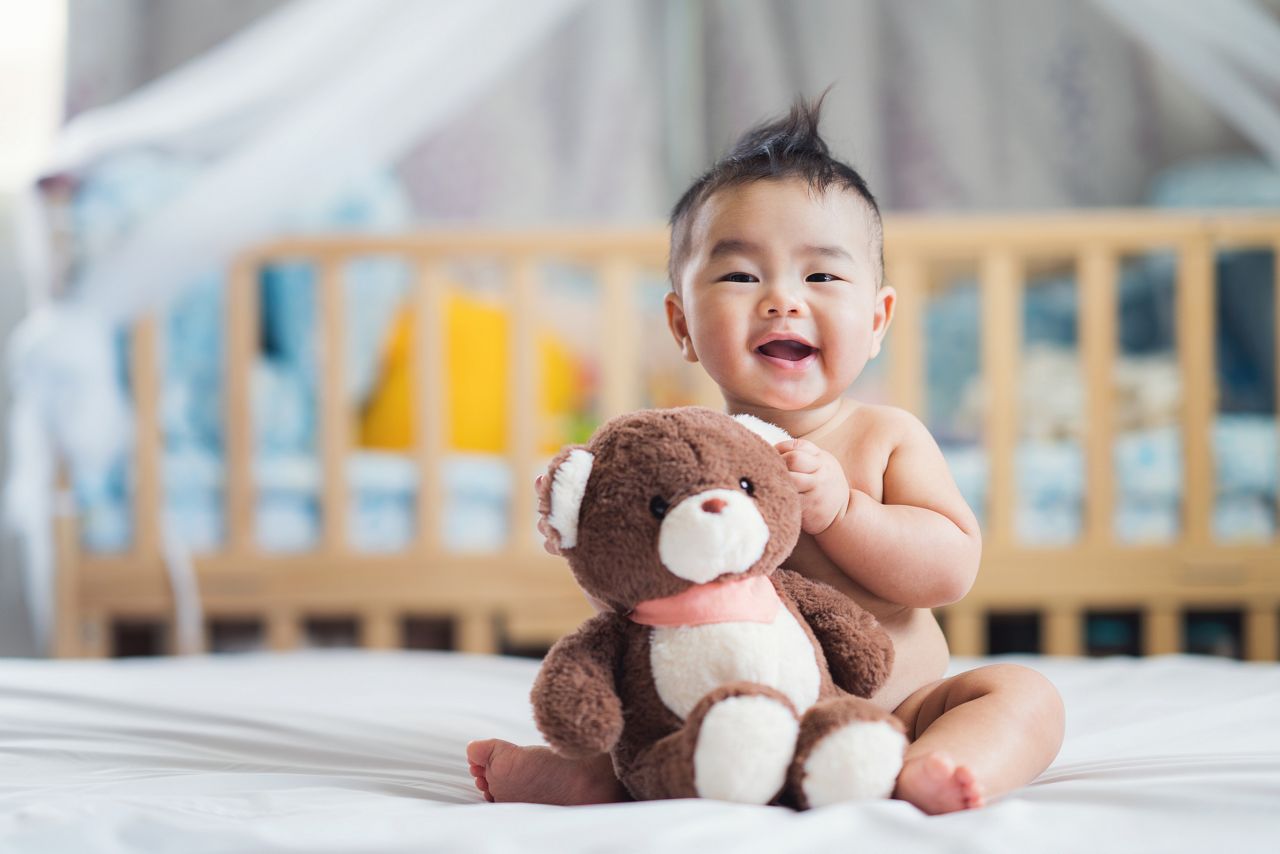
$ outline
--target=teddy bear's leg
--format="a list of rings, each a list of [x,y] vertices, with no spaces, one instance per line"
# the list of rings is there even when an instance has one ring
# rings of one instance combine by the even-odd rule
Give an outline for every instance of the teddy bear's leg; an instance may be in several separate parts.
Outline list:
[[[820,702],[808,709],[802,719],[794,758],[788,774],[788,788],[801,809],[854,800],[888,798],[893,791],[907,745],[905,727],[899,719],[859,697],[845,696]]]
[[[638,799],[700,797],[762,805],[774,800],[785,785],[800,726],[794,706],[784,694],[769,687],[749,682],[736,682],[720,686],[703,697],[688,716],[682,729],[656,742],[642,753],[624,776],[623,782]]]

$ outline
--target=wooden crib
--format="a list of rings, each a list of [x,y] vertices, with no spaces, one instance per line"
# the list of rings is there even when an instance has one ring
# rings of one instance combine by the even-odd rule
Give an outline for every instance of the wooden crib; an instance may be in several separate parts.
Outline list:
[[[534,446],[536,388],[534,308],[541,262],[551,258],[591,267],[600,282],[601,417],[641,406],[640,341],[667,339],[665,329],[638,329],[633,305],[639,273],[657,274],[665,265],[666,233],[658,228],[635,232],[437,232],[396,236],[288,238],[253,247],[237,258],[229,279],[226,352],[226,542],[220,550],[194,559],[194,578],[209,626],[220,620],[258,623],[269,649],[295,649],[314,621],[348,620],[358,645],[373,648],[403,647],[418,620],[448,625],[449,647],[472,652],[543,648],[591,613],[562,561],[544,554],[531,529],[535,511],[532,483],[542,459]],[[989,653],[987,627],[1002,615],[1030,615],[1043,653],[1083,654],[1086,613],[1126,612],[1135,615],[1143,654],[1169,653],[1182,649],[1182,618],[1190,610],[1229,610],[1241,615],[1244,658],[1274,661],[1280,653],[1280,540],[1244,546],[1214,542],[1211,523],[1214,477],[1210,430],[1216,409],[1214,350],[1214,257],[1221,248],[1261,248],[1280,253],[1280,215],[1102,212],[1012,217],[891,217],[885,225],[887,278],[901,294],[887,353],[889,385],[897,405],[922,414],[925,384],[923,301],[947,272],[966,265],[977,270],[981,304],[981,365],[987,396],[984,436],[990,475],[982,568],[973,592],[941,614],[954,655]],[[405,551],[389,555],[353,552],[346,527],[349,487],[343,469],[353,441],[341,359],[347,333],[341,304],[344,264],[363,256],[394,256],[409,262],[419,277],[413,296],[417,329],[437,332],[414,336],[418,539]],[[509,513],[515,535],[492,555],[458,554],[445,549],[439,537],[445,431],[442,306],[446,263],[480,257],[504,266],[511,335],[508,463],[515,478]],[[263,265],[283,260],[310,262],[318,272],[321,341],[320,452],[323,475],[321,541],[310,554],[265,553],[254,541],[250,374],[257,347],[257,280]],[[1182,383],[1183,508],[1180,540],[1166,546],[1120,544],[1113,531],[1112,370],[1117,358],[1117,280],[1122,257],[1154,250],[1172,251],[1176,258],[1177,357]],[[162,346],[155,320],[143,319],[132,332],[131,372],[137,420],[133,548],[128,554],[101,556],[83,550],[71,500],[57,521],[56,653],[64,657],[118,654],[120,625],[162,626],[161,652],[201,652],[209,635],[179,636],[172,627],[173,586],[166,568],[160,525],[162,498],[158,355]],[[1086,385],[1084,536],[1067,546],[1027,546],[1015,538],[1015,450],[1020,430],[1017,397],[1023,292],[1028,272],[1052,264],[1074,264],[1078,278],[1080,352]],[[720,406],[716,388],[699,371],[691,381],[696,402]]]

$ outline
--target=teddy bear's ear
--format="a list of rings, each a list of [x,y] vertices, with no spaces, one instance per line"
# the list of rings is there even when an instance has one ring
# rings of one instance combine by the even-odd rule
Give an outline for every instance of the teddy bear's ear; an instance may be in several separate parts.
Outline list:
[[[574,548],[577,542],[578,524],[581,505],[594,460],[593,454],[582,447],[575,447],[560,454],[552,463],[545,484],[545,491],[540,500],[541,509],[546,514],[547,520],[559,538],[558,547],[562,549]]]
[[[773,424],[752,415],[743,413],[732,416],[734,420],[762,438],[772,446],[792,438],[785,430]]]

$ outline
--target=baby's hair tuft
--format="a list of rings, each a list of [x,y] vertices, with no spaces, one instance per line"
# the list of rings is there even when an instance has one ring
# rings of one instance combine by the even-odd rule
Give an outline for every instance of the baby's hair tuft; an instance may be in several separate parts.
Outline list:
[[[697,210],[718,190],[762,180],[801,178],[816,192],[824,192],[833,186],[853,193],[869,206],[872,222],[872,258],[878,264],[877,279],[883,276],[882,228],[878,204],[862,176],[851,167],[831,155],[827,144],[818,131],[822,106],[829,88],[811,102],[802,97],[797,99],[786,116],[754,126],[740,137],[729,152],[693,183],[674,206],[670,219],[671,227],[669,273],[673,287],[677,286],[679,273],[688,255],[691,223]]]

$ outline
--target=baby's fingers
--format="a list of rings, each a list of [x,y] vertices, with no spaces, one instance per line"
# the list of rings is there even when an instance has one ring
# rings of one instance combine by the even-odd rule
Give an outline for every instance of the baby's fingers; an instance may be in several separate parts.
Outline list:
[[[793,450],[783,454],[784,461],[791,472],[806,473],[814,473],[820,468],[820,460],[817,455],[803,450]]]
[[[553,530],[546,516],[540,516],[537,523],[537,528],[544,538],[543,548],[550,554],[559,556],[562,553],[556,544],[552,535]]]
[[[813,490],[817,481],[815,476],[811,473],[790,471],[789,474],[791,481],[799,493],[803,494]]]

